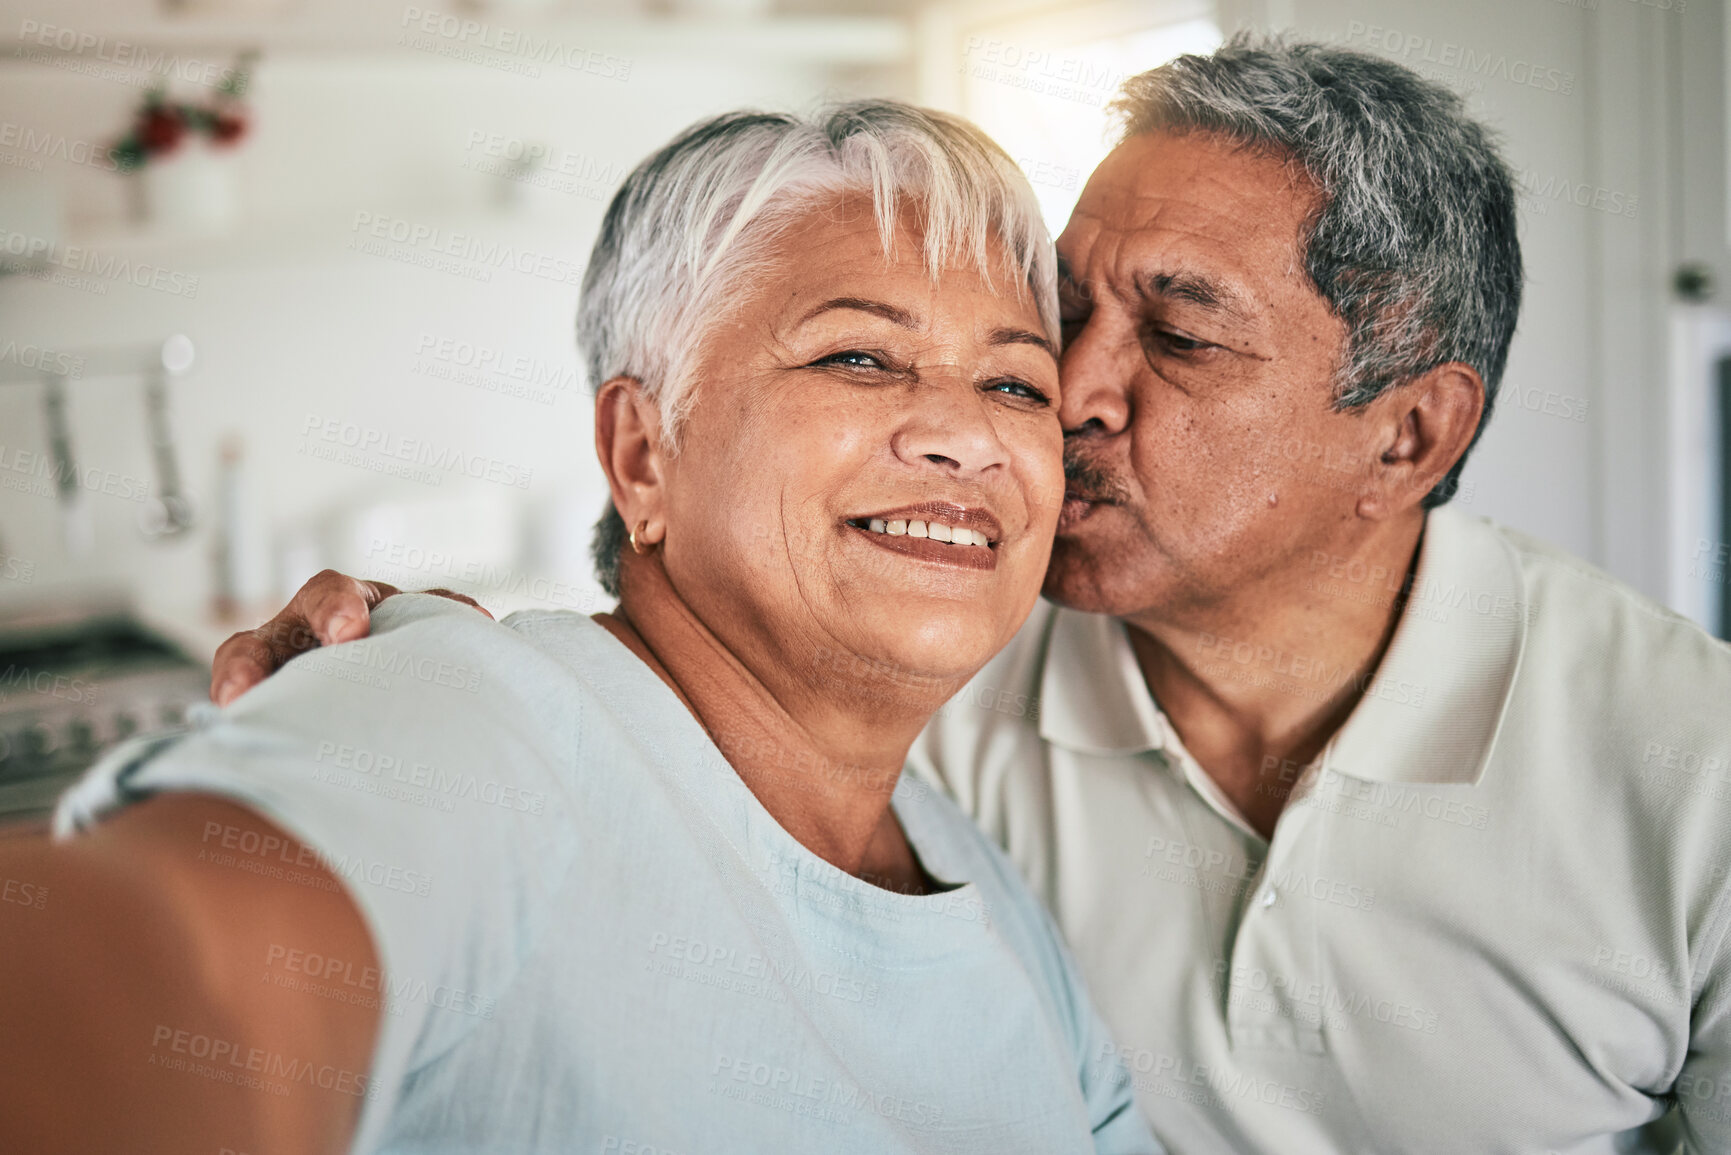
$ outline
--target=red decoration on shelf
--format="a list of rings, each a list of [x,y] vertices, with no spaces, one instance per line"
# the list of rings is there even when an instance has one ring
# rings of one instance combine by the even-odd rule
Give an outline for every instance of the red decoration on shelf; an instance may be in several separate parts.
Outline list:
[[[137,133],[146,153],[165,153],[173,151],[178,145],[186,130],[186,122],[166,107],[160,106],[155,108],[148,108],[139,119]]]
[[[234,112],[223,112],[213,118],[210,133],[213,142],[225,145],[233,144],[243,136],[247,128],[247,121],[244,116]]]
[[[244,99],[256,53],[243,53],[206,103],[171,101],[163,87],[148,90],[127,133],[110,148],[122,172],[139,168],[155,157],[166,156],[176,151],[188,133],[202,134],[216,146],[231,147],[243,139],[250,124]]]

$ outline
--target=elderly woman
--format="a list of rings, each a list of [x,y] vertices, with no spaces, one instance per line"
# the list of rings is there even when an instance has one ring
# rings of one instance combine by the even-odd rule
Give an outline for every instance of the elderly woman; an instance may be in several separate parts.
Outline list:
[[[909,745],[936,708],[1011,638],[1038,596],[1062,492],[1053,253],[1013,163],[971,126],[936,114],[879,101],[839,106],[813,119],[738,113],[695,126],[635,170],[609,208],[583,290],[578,327],[597,389],[595,439],[614,503],[597,536],[597,562],[620,604],[611,614],[522,613],[498,624],[437,597],[398,597],[374,611],[370,637],[305,657],[187,735],[120,749],[61,800],[55,842],[0,842],[0,877],[28,879],[51,896],[43,909],[0,909],[0,1034],[17,1070],[0,1081],[0,1147],[19,1150],[647,1152],[1144,1151],[1156,1149],[1052,925],[998,852],[944,798],[897,782]]]

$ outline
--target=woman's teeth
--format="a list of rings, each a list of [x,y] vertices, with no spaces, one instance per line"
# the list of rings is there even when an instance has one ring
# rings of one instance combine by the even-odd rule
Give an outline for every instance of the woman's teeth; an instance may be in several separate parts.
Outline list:
[[[989,546],[989,540],[982,532],[963,527],[954,527],[942,523],[917,520],[889,520],[872,518],[864,526],[873,532],[897,536],[904,535],[964,545],[983,547]]]

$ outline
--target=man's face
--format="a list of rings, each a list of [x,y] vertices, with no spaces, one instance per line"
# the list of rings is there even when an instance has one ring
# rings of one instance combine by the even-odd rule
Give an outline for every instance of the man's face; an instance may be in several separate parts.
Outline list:
[[[1057,246],[1068,274],[1061,289],[1065,326],[1060,417],[1066,434],[1067,496],[1045,585],[1046,596],[1079,609],[1177,622],[1253,591],[1300,581],[1314,550],[1344,546],[1353,528],[1356,493],[1381,452],[1371,423],[1332,408],[1333,378],[1346,330],[1304,274],[1300,237],[1318,196],[1309,179],[1280,161],[1207,135],[1134,137],[1116,149],[1093,174]]]

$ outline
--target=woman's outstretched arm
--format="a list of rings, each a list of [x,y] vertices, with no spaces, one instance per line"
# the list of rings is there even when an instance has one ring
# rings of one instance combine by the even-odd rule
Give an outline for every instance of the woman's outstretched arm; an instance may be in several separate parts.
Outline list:
[[[160,1152],[333,1153],[347,1151],[363,1103],[379,1018],[378,1009],[314,996],[294,959],[341,960],[359,970],[380,967],[367,927],[345,890],[316,860],[278,878],[240,868],[248,853],[269,845],[293,861],[308,857],[296,841],[253,811],[208,794],[177,793],[153,797],[64,842],[34,831],[0,835],[0,1150],[58,1155]]]

